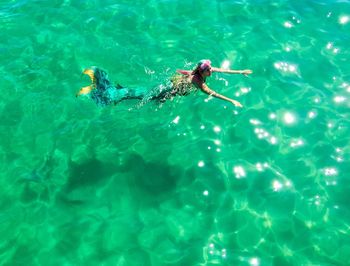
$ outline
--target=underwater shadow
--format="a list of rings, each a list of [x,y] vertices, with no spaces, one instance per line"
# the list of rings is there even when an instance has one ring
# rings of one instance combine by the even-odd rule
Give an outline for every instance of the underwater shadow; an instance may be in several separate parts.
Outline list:
[[[157,195],[159,196],[174,191],[177,185],[178,180],[182,173],[182,170],[178,167],[170,165],[166,160],[158,161],[146,161],[140,154],[134,153],[127,157],[125,164],[122,166],[122,170],[128,174],[130,179],[129,182],[130,186],[137,188],[149,194]]]
[[[69,173],[65,188],[66,191],[72,191],[78,189],[82,187],[93,186],[98,186],[110,177],[117,172],[118,168],[114,165],[104,163],[94,158],[92,158],[87,160],[82,163],[76,163],[71,161],[69,167]]]

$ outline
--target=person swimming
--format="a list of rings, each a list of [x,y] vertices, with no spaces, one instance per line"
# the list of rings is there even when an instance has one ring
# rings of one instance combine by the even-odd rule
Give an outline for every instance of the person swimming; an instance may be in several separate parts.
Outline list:
[[[238,107],[243,107],[239,102],[235,100],[220,94],[209,88],[206,84],[206,78],[210,76],[213,72],[217,72],[233,74],[242,74],[247,75],[253,72],[250,70],[231,70],[212,67],[210,60],[204,59],[199,62],[194,70],[177,70],[177,74],[170,79],[170,83],[165,86],[160,86],[157,92],[151,91],[143,87],[131,88],[124,87],[118,84],[114,86],[110,81],[107,72],[97,67],[89,67],[82,72],[90,77],[92,84],[81,89],[76,96],[85,95],[89,95],[96,104],[103,105],[117,104],[124,100],[130,99],[147,100],[145,101],[154,100],[163,102],[176,96],[185,96],[189,94],[194,90],[199,89],[205,93],[212,96],[229,102]]]

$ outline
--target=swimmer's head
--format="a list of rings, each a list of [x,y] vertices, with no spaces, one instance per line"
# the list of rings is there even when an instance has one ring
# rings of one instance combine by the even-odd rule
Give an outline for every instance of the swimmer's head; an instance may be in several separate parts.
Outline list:
[[[194,73],[199,73],[206,76],[210,76],[211,74],[211,61],[207,59],[202,59],[204,60],[199,61],[196,68],[193,72]]]
[[[203,71],[204,71],[211,68],[211,61],[207,59],[205,59],[201,60],[198,64],[198,67]]]

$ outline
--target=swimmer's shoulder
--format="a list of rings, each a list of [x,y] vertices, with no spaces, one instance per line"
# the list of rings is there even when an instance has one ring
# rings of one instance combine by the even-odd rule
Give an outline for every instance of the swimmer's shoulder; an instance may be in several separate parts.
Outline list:
[[[188,76],[192,74],[192,71],[184,70],[176,70],[177,73]]]

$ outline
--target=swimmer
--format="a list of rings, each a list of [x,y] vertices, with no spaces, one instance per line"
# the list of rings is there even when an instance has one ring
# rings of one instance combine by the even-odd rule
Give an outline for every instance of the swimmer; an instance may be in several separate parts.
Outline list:
[[[230,102],[238,107],[244,107],[237,101],[222,95],[210,89],[206,84],[206,78],[210,76],[213,72],[217,72],[233,74],[240,74],[247,75],[253,72],[250,70],[232,70],[217,68],[211,66],[211,61],[206,59],[207,60],[202,60],[198,63],[196,68],[192,71],[182,70],[177,70],[178,73],[182,74],[195,86],[200,89],[207,94],[220,99]]]
[[[242,107],[242,105],[237,101],[220,94],[209,88],[206,84],[206,78],[210,76],[214,72],[234,74],[242,74],[247,75],[253,72],[250,70],[230,70],[211,67],[211,60],[201,60],[193,71],[185,70],[177,70],[177,73],[182,74],[173,76],[170,81],[166,86],[160,86],[157,91],[147,89],[142,87],[134,88],[127,88],[120,85],[113,85],[110,81],[107,74],[104,70],[94,67],[92,67],[87,69],[82,72],[90,77],[92,84],[81,89],[76,95],[89,95],[97,104],[102,105],[116,104],[127,99],[152,100],[156,100],[163,102],[176,96],[184,96],[189,94],[194,90],[199,89],[205,93],[212,96],[229,102],[238,107]]]

